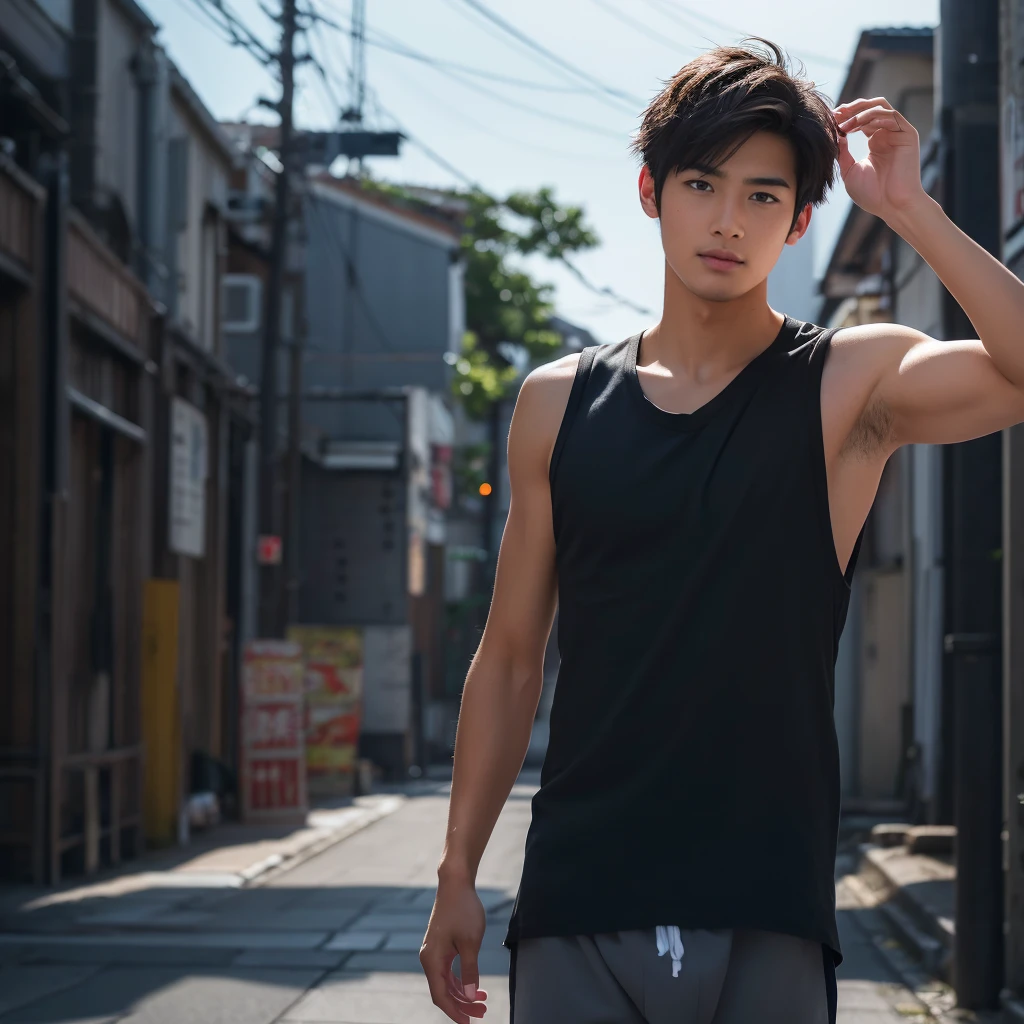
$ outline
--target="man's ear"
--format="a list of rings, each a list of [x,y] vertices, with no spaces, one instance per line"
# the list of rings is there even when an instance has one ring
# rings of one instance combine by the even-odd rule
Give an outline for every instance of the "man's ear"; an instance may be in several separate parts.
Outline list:
[[[660,219],[660,214],[655,197],[655,184],[653,176],[646,164],[641,169],[638,182],[638,188],[641,205],[645,213],[652,219]]]
[[[795,245],[808,229],[811,220],[813,208],[811,203],[807,203],[800,214],[787,237],[786,242],[787,245]]]

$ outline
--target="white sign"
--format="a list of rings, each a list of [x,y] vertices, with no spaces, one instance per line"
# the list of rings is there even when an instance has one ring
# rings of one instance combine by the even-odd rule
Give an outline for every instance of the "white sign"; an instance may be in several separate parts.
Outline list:
[[[412,669],[412,632],[409,626],[363,626],[363,732],[403,733],[411,726]]]
[[[176,553],[201,558],[205,553],[205,492],[208,473],[208,432],[206,419],[202,412],[184,400],[174,397],[171,403],[169,548]]]

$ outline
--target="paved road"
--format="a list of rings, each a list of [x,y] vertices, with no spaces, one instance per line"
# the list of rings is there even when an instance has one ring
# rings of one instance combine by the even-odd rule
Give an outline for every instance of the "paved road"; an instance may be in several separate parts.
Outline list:
[[[415,1024],[443,1024],[447,1019],[430,1004],[416,957],[432,902],[436,863],[445,827],[447,788],[443,783],[422,783],[397,812],[259,888],[230,889],[195,878],[183,884],[132,891],[50,915],[38,911],[32,919],[33,934],[0,933],[0,1024]],[[500,946],[519,875],[533,787],[522,784],[510,797],[481,866],[478,883],[490,920],[479,964],[491,1007],[486,1019],[498,1024],[508,1021],[507,952]],[[915,1000],[890,974],[862,924],[865,913],[848,904],[840,886],[841,927],[847,958],[841,977],[840,1024],[893,1024],[915,1019]]]

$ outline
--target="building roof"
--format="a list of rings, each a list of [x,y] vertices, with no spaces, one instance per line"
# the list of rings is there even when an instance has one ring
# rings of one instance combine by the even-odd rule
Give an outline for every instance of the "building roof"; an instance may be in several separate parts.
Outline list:
[[[361,186],[357,179],[337,177],[325,172],[312,175],[311,182],[320,188],[320,194],[371,210],[406,223],[411,228],[417,228],[441,236],[441,240],[457,245],[461,240],[463,232],[459,223],[454,217],[440,211],[426,210],[418,206],[414,207],[384,193],[369,191]]]
[[[870,73],[871,65],[884,55],[919,55],[930,58],[933,54],[934,42],[934,29],[930,27],[879,27],[862,31],[855,49],[846,78],[837,100],[839,104],[850,101],[862,93],[862,84]]]
[[[153,21],[142,7],[133,0],[113,0],[120,9],[136,26],[146,34],[152,34],[158,31],[159,26]]]
[[[186,78],[172,61],[168,59],[172,90],[181,98],[209,139],[226,159],[229,164],[234,165],[239,161],[239,154],[237,148],[205,105]]]

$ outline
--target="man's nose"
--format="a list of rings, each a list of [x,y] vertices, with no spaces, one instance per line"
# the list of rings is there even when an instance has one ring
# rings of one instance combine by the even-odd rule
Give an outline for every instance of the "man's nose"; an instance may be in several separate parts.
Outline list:
[[[726,237],[737,238],[742,237],[743,230],[739,215],[737,204],[732,202],[725,202],[719,207],[718,214],[712,226],[713,233]]]

